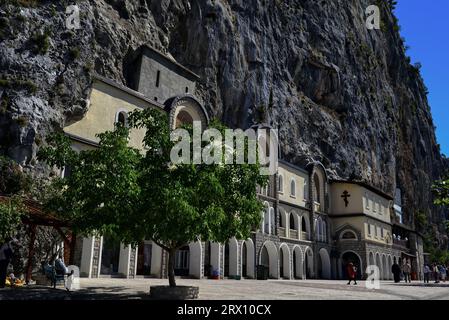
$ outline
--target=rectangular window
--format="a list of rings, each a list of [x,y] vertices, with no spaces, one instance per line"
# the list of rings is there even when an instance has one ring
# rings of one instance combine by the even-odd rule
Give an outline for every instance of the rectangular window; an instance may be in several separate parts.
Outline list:
[[[368,231],[368,235],[370,238],[372,234],[371,230],[371,226],[369,223],[367,226]]]
[[[156,79],[156,87],[159,87],[160,83],[160,72],[158,69]]]

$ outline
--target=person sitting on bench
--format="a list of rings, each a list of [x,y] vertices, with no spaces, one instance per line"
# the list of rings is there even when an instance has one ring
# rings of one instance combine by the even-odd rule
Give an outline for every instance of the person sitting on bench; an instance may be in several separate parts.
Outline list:
[[[64,275],[71,276],[74,272],[74,270],[73,269],[70,273],[67,267],[61,257],[59,257],[59,258],[55,260],[55,270],[57,275]]]

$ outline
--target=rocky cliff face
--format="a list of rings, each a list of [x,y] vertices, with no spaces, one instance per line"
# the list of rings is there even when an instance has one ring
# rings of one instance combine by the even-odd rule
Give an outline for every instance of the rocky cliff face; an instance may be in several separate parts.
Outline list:
[[[386,0],[334,0],[326,1],[304,0],[148,0],[144,1],[106,0],[76,1],[80,9],[81,30],[65,29],[65,10],[70,1],[47,1],[3,0],[0,9],[0,94],[1,98],[0,125],[1,152],[40,170],[33,156],[47,133],[81,117],[86,110],[91,74],[95,72],[125,84],[128,53],[145,43],[169,54],[201,76],[198,92],[209,112],[234,127],[247,127],[257,120],[263,120],[280,129],[283,157],[299,164],[311,159],[321,161],[333,177],[366,181],[392,194],[397,186],[403,190],[406,212],[409,216],[421,209],[437,222],[441,213],[433,209],[429,190],[433,181],[439,177],[445,165],[436,140],[425,87],[418,71],[406,57],[395,19]],[[365,26],[365,10],[373,2],[381,7],[381,30],[368,30]]]

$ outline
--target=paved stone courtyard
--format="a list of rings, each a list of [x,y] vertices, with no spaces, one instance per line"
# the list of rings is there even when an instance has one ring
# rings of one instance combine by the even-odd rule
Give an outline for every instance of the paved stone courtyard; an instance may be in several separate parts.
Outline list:
[[[337,300],[352,300],[356,299],[367,300],[449,300],[449,283],[433,284],[426,285],[416,282],[411,284],[386,282],[382,282],[379,290],[366,289],[364,281],[360,281],[358,285],[348,286],[345,281],[310,280],[304,281],[283,281],[277,280],[261,281],[245,280],[241,281],[233,280],[192,280],[178,279],[177,285],[192,285],[200,287],[200,299],[211,300],[219,299],[228,300]],[[167,285],[167,280],[161,279],[115,279],[109,278],[91,279],[81,278],[79,291],[67,293],[63,287],[55,289],[43,286],[32,286],[14,289],[8,288],[0,290],[0,300],[59,299],[67,300],[120,299],[149,299],[148,294],[150,285]]]

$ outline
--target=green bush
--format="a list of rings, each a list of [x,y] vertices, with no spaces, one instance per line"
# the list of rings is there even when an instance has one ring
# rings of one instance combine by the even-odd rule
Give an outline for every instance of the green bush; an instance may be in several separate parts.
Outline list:
[[[50,46],[50,37],[51,33],[49,29],[46,29],[43,33],[41,32],[36,33],[32,36],[32,40],[34,43],[34,50],[33,50],[35,54],[46,54]]]

